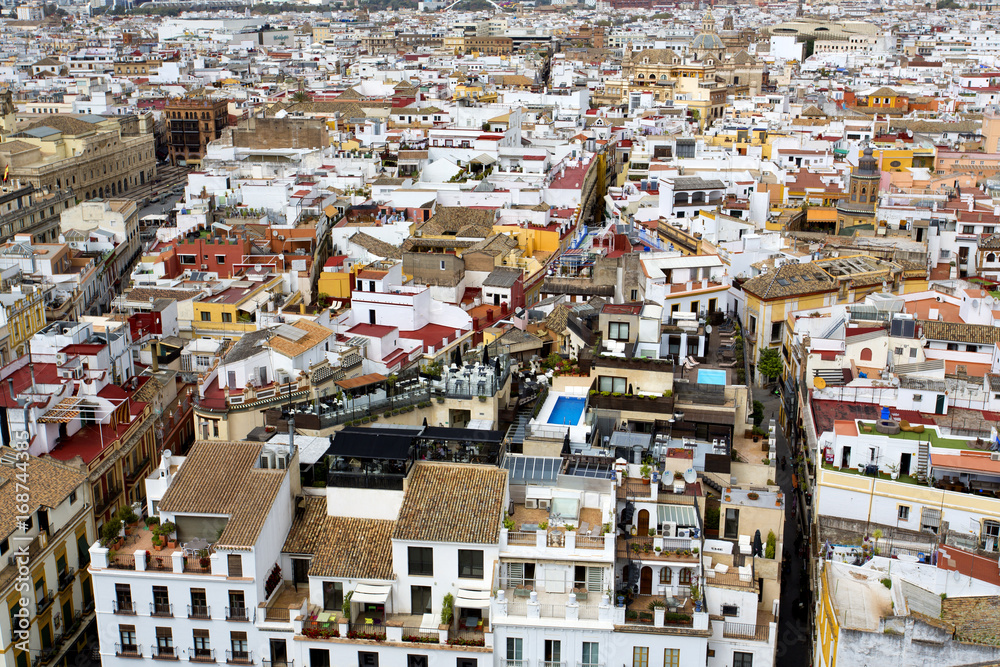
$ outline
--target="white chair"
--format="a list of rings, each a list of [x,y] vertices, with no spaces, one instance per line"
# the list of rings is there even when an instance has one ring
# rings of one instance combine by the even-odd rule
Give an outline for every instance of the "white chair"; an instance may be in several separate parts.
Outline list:
[[[713,567],[715,574],[726,574],[729,570],[729,566],[723,563],[718,563]]]
[[[739,573],[739,577],[741,582],[750,582],[752,577],[752,568],[748,565],[738,567]]]
[[[740,535],[738,545],[739,545],[740,553],[744,555],[750,555],[752,551],[751,537],[747,535]]]

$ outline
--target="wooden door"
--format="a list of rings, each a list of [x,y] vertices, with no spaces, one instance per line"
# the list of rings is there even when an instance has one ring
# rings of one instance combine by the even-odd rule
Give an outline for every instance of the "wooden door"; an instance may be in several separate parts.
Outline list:
[[[642,595],[652,595],[652,571],[650,567],[646,566],[641,569],[640,573],[639,594]]]

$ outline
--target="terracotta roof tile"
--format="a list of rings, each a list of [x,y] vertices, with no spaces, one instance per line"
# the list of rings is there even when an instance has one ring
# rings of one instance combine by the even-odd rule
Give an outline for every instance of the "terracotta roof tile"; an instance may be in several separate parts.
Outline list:
[[[316,548],[309,572],[309,576],[389,580],[394,579],[391,538],[395,522],[388,520],[377,520],[365,518],[339,517],[326,516],[319,533]]]
[[[234,548],[250,548],[254,546],[286,473],[285,470],[264,469],[256,467],[263,446],[257,443],[200,441],[196,442],[165,494],[159,506],[160,510],[168,513],[229,515],[229,519],[216,546]]]
[[[1000,341],[1000,327],[982,324],[970,324],[962,322],[937,321],[932,320],[918,320],[918,326],[923,328],[924,336],[930,340],[946,341],[971,344],[992,345]]]
[[[743,290],[762,299],[778,298],[811,293],[837,290],[837,282],[824,271],[811,263],[786,263],[779,267],[749,280],[743,284]]]
[[[493,544],[498,541],[505,501],[507,474],[498,468],[477,465],[443,464],[422,462],[415,465],[409,476],[407,487],[392,537],[399,540]]]
[[[55,508],[66,499],[68,495],[87,480],[87,474],[68,465],[49,458],[40,458],[32,456],[27,462],[27,470],[23,471],[7,463],[0,464],[0,539],[4,539],[17,529],[16,516],[22,512],[16,512],[17,496],[23,492],[23,487],[19,488],[18,474],[25,472],[30,483],[29,506],[29,513],[41,508]],[[8,447],[0,447],[0,459],[14,461],[15,451]]]

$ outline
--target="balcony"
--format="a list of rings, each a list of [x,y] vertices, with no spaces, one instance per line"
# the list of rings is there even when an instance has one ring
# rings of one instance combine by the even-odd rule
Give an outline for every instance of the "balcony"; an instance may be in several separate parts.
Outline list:
[[[153,646],[151,654],[152,658],[160,660],[178,660],[179,658],[178,652],[173,646],[169,647]]]
[[[723,637],[727,638],[754,641],[768,642],[770,635],[770,629],[769,625],[763,624],[739,623],[733,623],[725,621],[723,629]]]
[[[75,578],[75,568],[69,568],[58,574],[58,586],[60,591],[62,591],[72,584]]]
[[[168,603],[162,603],[154,602],[150,604],[150,616],[159,617],[173,617],[173,613],[172,604]]]
[[[99,500],[95,502],[94,515],[98,517],[105,513],[113,504],[121,493],[122,491],[121,487],[109,489],[107,493]]]
[[[253,660],[252,651],[240,651],[226,650],[226,661],[228,664],[245,665],[250,665],[254,664]]]
[[[195,619],[211,619],[211,610],[209,605],[188,605],[187,608],[188,618]]]
[[[42,598],[36,601],[36,613],[40,615],[51,606],[54,600],[54,593],[50,588]]]
[[[589,397],[589,403],[592,408],[662,414],[674,414],[674,400],[672,396],[649,396],[625,394],[618,396],[610,394],[606,395],[594,389]]]
[[[115,643],[115,654],[117,657],[134,658],[143,658],[142,645],[132,644],[125,644]]]
[[[385,626],[380,622],[379,624],[363,623],[353,623],[349,624],[348,634],[348,638],[369,639],[373,639],[378,641],[385,640],[386,632]]]
[[[275,661],[267,660],[262,660],[261,663],[262,667],[294,667],[295,663],[294,660]]]
[[[124,475],[126,483],[130,483],[135,482],[138,478],[144,474],[145,470],[149,463],[149,458],[147,457],[139,461],[131,468],[125,471]]]
[[[249,622],[253,620],[253,611],[249,608],[243,606],[239,607],[226,607],[226,620],[231,621]]]
[[[108,560],[108,567],[114,569],[118,569],[135,570],[135,559],[134,554],[119,554],[114,554],[114,557]]]
[[[113,601],[113,613],[123,615],[135,615],[136,613],[135,607],[133,601],[130,599],[122,599]]]
[[[193,662],[208,663],[216,663],[215,651],[214,649],[192,648],[188,650],[189,661]]]

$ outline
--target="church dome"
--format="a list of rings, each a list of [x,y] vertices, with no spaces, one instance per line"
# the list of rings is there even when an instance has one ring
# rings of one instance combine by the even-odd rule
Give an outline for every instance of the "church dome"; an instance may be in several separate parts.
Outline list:
[[[696,50],[710,50],[712,51],[724,49],[724,45],[720,37],[714,33],[699,33],[694,39],[692,43],[692,48]]]

